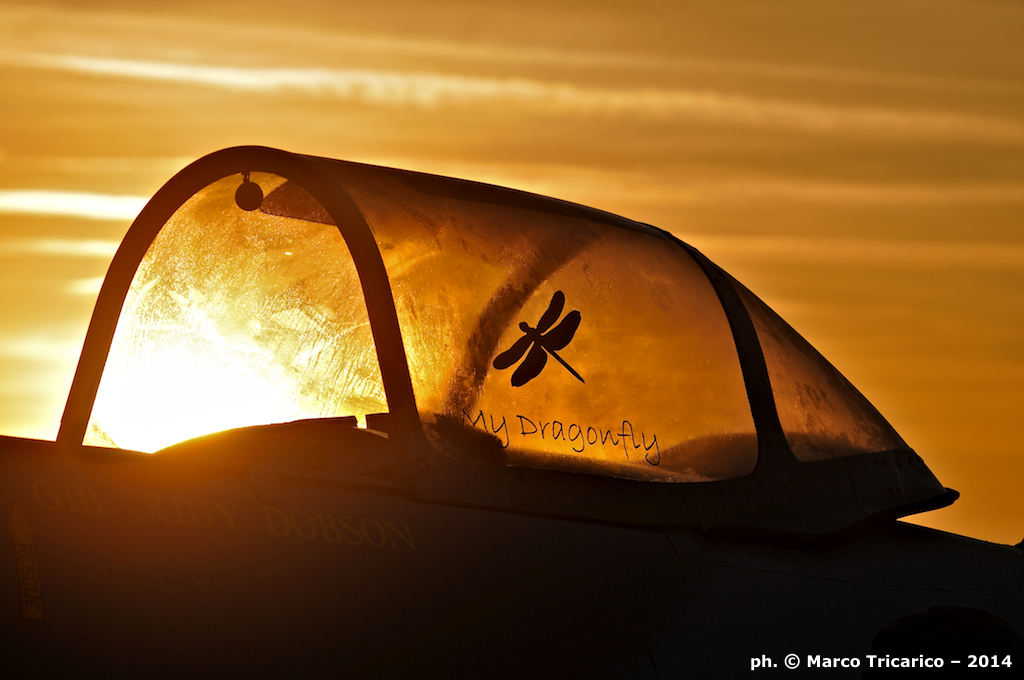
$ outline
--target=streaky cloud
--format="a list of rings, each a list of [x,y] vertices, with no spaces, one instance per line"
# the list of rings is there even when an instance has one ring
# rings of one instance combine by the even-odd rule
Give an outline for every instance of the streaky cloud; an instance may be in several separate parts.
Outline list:
[[[52,363],[73,366],[82,347],[82,341],[68,338],[60,334],[28,333],[30,334],[7,334],[0,336],[0,358],[11,359],[18,359]],[[18,388],[25,387],[19,384]]]
[[[106,277],[101,276],[99,277],[77,278],[68,282],[65,288],[65,292],[70,295],[74,296],[95,297],[99,292]]]
[[[111,258],[121,243],[116,240],[93,239],[45,238],[13,238],[0,240],[0,256],[23,256],[30,255],[64,257]]]
[[[270,94],[295,91],[315,98],[343,100],[382,106],[433,108],[445,105],[508,103],[555,112],[686,118],[705,122],[823,134],[862,133],[910,138],[946,138],[1024,144],[1024,123],[1018,120],[929,110],[901,110],[877,107],[841,107],[794,100],[771,99],[705,90],[650,88],[631,89],[595,87],[517,77],[500,78],[429,72],[357,68],[263,68],[102,58],[89,56],[24,53],[0,53],[0,63],[94,75],[191,84],[247,93]]]
[[[831,265],[903,267],[934,269],[1024,271],[1024,243],[968,242],[898,239],[784,236],[686,234],[682,238],[710,256],[718,259],[739,258],[763,261],[798,263],[827,263]]]
[[[87,192],[40,190],[0,190],[0,213],[9,213],[62,216],[102,220],[133,220],[149,199],[145,197],[103,194]]]
[[[57,28],[41,42],[37,34],[21,42],[24,48],[42,52],[69,51],[65,40],[68,33],[76,33],[78,50],[106,50],[111,43],[133,43],[140,35],[153,36],[175,48],[195,53],[195,45],[224,46],[239,54],[257,44],[259,55],[302,53],[303,57],[326,59],[372,56],[418,60],[438,59],[508,68],[521,66],[626,71],[638,74],[690,74],[755,78],[762,81],[778,81],[865,84],[931,90],[974,91],[1004,94],[1024,92],[1024,85],[1018,79],[994,77],[985,78],[849,67],[818,63],[753,60],[580,49],[551,46],[500,43],[340,31],[328,25],[312,26],[269,24],[256,20],[235,22],[226,36],[222,22],[194,16],[151,15],[144,12],[85,12],[73,14],[47,7],[0,7],[0,22],[16,26],[51,26]]]

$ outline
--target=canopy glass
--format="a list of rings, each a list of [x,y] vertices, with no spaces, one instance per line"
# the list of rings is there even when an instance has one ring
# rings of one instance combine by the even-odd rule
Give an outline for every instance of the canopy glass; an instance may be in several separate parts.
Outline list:
[[[234,198],[243,176],[226,176],[193,194],[162,227],[138,266],[127,294],[87,429],[85,443],[150,452],[198,435],[230,428],[300,419],[355,416],[363,427],[367,415],[389,410],[381,364],[407,366],[421,423],[430,442],[447,456],[648,481],[686,482],[734,479],[749,475],[757,465],[759,441],[731,322],[704,268],[681,243],[654,228],[559,201],[485,185],[341,162],[321,161],[368,225],[386,271],[385,300],[392,301],[404,347],[382,351],[374,339],[360,272],[340,227],[309,191],[277,174],[250,173],[266,197],[256,210],[244,210]],[[905,444],[860,394],[812,348],[744,287],[735,284],[763,349],[780,422],[796,458],[806,461],[902,448]]]

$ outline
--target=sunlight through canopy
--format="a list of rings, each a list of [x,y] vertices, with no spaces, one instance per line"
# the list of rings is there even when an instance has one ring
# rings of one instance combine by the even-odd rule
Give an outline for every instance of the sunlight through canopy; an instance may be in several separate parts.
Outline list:
[[[352,259],[336,226],[240,209],[233,198],[242,178],[236,175],[209,185],[182,205],[159,233],[138,268],[125,301],[86,434],[85,444],[152,452],[185,439],[230,428],[303,419],[369,414],[388,410],[363,297]],[[254,172],[252,179],[268,193],[285,181],[279,177]]]
[[[540,197],[462,181],[338,163],[330,166],[372,228],[390,278],[421,418],[433,442],[453,458],[484,458],[509,464],[590,473],[637,480],[682,482],[737,478],[749,474],[757,461],[757,438],[728,318],[706,276],[678,242],[655,230],[607,214]],[[490,435],[490,448],[479,439],[465,441],[458,433],[467,428]]]
[[[151,452],[199,435],[258,424],[354,416],[363,428],[369,415],[392,411],[442,457],[659,482],[699,482],[738,479],[754,473],[775,417],[796,460],[805,462],[906,448],[904,443],[867,401],[805,341],[746,289],[666,232],[602,212],[535,195],[470,182],[317,158],[322,174],[311,176],[330,211],[296,180],[259,172],[228,175],[191,194],[158,231],[131,279],[85,434],[85,444]]]

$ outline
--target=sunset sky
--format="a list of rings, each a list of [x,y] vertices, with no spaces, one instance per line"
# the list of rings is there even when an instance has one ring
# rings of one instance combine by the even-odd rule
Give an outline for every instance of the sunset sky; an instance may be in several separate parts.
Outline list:
[[[1024,421],[1024,29],[1024,4],[1007,0],[837,2],[819,0],[695,2],[589,1],[450,2],[297,0],[0,2],[0,434],[53,439],[101,279],[121,238],[145,200],[186,163],[218,149],[245,143],[443,174],[520,188],[600,208],[673,231],[743,282],[792,324],[865,394],[946,485],[963,493],[954,507],[915,517],[918,523],[1007,544],[1024,539],[1024,449],[1019,428]]]

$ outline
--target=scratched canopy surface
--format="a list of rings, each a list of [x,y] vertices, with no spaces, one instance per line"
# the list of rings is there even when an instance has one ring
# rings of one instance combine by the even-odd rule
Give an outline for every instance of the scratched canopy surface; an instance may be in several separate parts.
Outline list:
[[[238,209],[233,198],[241,177],[223,178],[199,192],[178,209],[160,231],[136,271],[120,317],[84,441],[86,445],[111,446],[148,452],[200,435],[236,427],[301,419],[386,412],[387,404],[363,297],[351,256],[336,226]],[[255,172],[252,177],[268,194],[285,179]]]
[[[365,216],[379,244],[393,289],[419,409],[442,445],[451,421],[486,431],[498,438],[503,460],[511,464],[597,473],[642,480],[691,481],[745,477],[756,464],[756,435],[730,327],[712,286],[693,259],[673,240],[594,212],[575,214],[520,193],[424,176],[339,166],[339,178]],[[449,455],[471,457],[475,451],[455,445],[445,448]]]
[[[682,482],[734,479],[751,474],[756,464],[758,442],[732,330],[714,288],[699,265],[681,244],[661,232],[614,216],[533,195],[446,178],[318,159],[355,203],[370,227],[389,279],[420,419],[430,442],[447,456],[643,480]],[[233,427],[308,418],[371,414],[388,408],[359,278],[343,238],[325,210],[303,189],[279,176],[252,174],[266,196],[261,209],[245,213],[233,201],[242,176],[227,177],[198,192],[174,213],[143,258],[129,291],[89,425],[86,443],[149,451],[198,435]],[[813,460],[900,448],[903,442],[862,396],[793,330],[740,285],[736,284],[762,345],[786,439],[800,460]]]
[[[800,461],[811,461],[898,449],[906,446],[902,439],[870,403],[819,353],[764,303],[738,282],[732,281],[755,325],[764,355],[781,424],[791,449]]]

